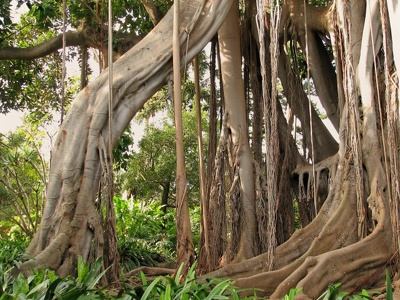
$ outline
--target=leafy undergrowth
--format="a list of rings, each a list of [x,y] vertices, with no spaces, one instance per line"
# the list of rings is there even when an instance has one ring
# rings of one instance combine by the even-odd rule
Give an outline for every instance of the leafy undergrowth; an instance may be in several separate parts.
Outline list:
[[[37,271],[27,278],[20,274],[16,279],[11,276],[11,269],[4,270],[3,266],[0,266],[0,300],[17,299],[34,299],[38,300],[59,299],[65,300],[108,299],[121,299],[125,300],[136,299],[159,299],[164,300],[171,299],[197,299],[201,300],[208,299],[259,299],[256,297],[239,298],[240,291],[231,285],[229,280],[225,279],[209,279],[204,282],[199,282],[195,276],[194,265],[181,283],[179,270],[175,278],[167,276],[165,277],[160,276],[150,281],[141,272],[140,276],[142,284],[135,287],[128,285],[124,282],[121,282],[122,288],[119,289],[117,293],[110,293],[107,287],[101,288],[97,287],[97,284],[106,271],[100,271],[102,263],[100,258],[90,267],[83,262],[81,257],[78,262],[78,274],[77,278],[68,277],[64,278],[60,278],[52,271],[47,270]]]
[[[118,249],[120,257],[120,266],[124,272],[128,272],[141,266],[156,266],[161,262],[173,261],[175,256],[176,234],[176,229],[174,217],[174,212],[162,213],[159,202],[152,202],[144,204],[139,201],[125,200],[118,196],[114,196],[114,201],[116,208],[116,225],[118,240]]]
[[[243,291],[232,286],[229,279],[221,279],[211,278],[201,281],[196,279],[194,265],[182,281],[179,269],[175,277],[161,276],[149,280],[144,274],[140,273],[141,284],[135,286],[129,285],[123,280],[120,284],[120,288],[116,291],[107,287],[99,288],[97,284],[106,271],[101,271],[102,262],[100,258],[90,267],[79,258],[78,265],[78,274],[77,278],[68,277],[60,278],[51,270],[36,271],[27,278],[21,275],[16,278],[11,277],[11,269],[4,270],[4,265],[0,265],[0,300],[17,299],[34,299],[38,300],[59,299],[67,300],[72,299],[84,300],[89,299],[120,299],[127,300],[134,299],[151,300],[196,299],[200,300],[217,299],[267,299],[254,296],[241,298],[239,293]],[[340,284],[330,286],[317,300],[331,300],[350,299],[354,300],[371,299],[378,293],[364,290],[359,295],[351,295],[339,290]],[[282,299],[287,300],[293,300],[302,289],[293,289]],[[390,277],[387,272],[387,288],[386,299],[391,300],[392,296]]]
[[[27,278],[21,275],[15,278],[11,276],[12,265],[17,265],[26,244],[2,239],[0,243],[0,300],[23,299],[48,300],[55,299],[69,300],[108,299],[121,299],[125,300],[136,299],[164,300],[183,299],[267,299],[254,296],[240,297],[242,291],[231,285],[229,279],[208,278],[200,281],[196,279],[194,264],[183,280],[179,269],[175,277],[163,276],[147,278],[141,272],[137,278],[127,278],[116,285],[105,287],[99,287],[98,283],[105,272],[101,270],[102,260],[98,259],[90,268],[80,257],[78,263],[78,274],[77,278],[70,277],[60,278],[54,272],[49,270],[35,271]],[[340,284],[333,284],[316,300],[338,300],[343,299],[358,300],[373,299],[380,293],[372,291],[362,290],[358,295],[350,295],[346,292],[340,290]],[[391,279],[388,271],[386,271],[386,283],[387,287],[386,296],[380,295],[379,299],[393,300]],[[293,300],[302,289],[293,289],[282,299],[287,300]]]

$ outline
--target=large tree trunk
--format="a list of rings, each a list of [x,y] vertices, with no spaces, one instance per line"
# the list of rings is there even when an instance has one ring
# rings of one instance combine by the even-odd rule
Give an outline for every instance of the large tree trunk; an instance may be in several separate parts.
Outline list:
[[[82,256],[86,262],[104,255],[104,244],[103,229],[100,222],[100,212],[97,207],[97,194],[101,172],[100,158],[105,155],[108,143],[115,144],[135,114],[152,95],[164,84],[172,69],[172,12],[169,12],[153,31],[136,46],[114,63],[114,76],[113,80],[114,100],[112,131],[113,141],[108,141],[108,75],[105,71],[91,84],[81,91],[71,106],[58,134],[52,153],[46,203],[41,224],[27,251],[33,258],[19,266],[22,271],[27,272],[33,267],[54,269],[62,276],[76,273],[77,256]],[[187,63],[200,51],[216,32],[223,21],[231,5],[231,1],[183,1],[180,12],[180,45],[190,46],[182,62]]]
[[[398,202],[398,177],[389,175],[387,167],[392,164],[391,173],[396,175],[398,169],[397,156],[391,154],[387,157],[384,150],[388,141],[387,132],[391,132],[392,139],[398,139],[397,128],[385,127],[385,105],[398,97],[398,86],[388,85],[385,98],[381,98],[381,70],[392,77],[392,81],[398,82],[394,72],[389,63],[379,67],[377,57],[382,46],[381,15],[385,10],[379,9],[379,1],[335,1],[330,7],[316,9],[308,5],[304,7],[301,0],[286,1],[283,13],[282,36],[287,46],[287,38],[298,40],[305,52],[310,53],[309,66],[319,97],[336,106],[329,111],[339,118],[339,147],[338,154],[330,157],[318,156],[319,163],[309,165],[299,161],[294,173],[298,175],[299,185],[314,198],[321,196],[324,202],[317,215],[309,225],[299,230],[285,243],[276,248],[275,269],[268,272],[267,253],[240,263],[229,265],[210,274],[214,276],[228,276],[238,278],[233,283],[242,288],[261,288],[260,295],[270,295],[271,299],[281,299],[291,288],[302,287],[302,291],[295,299],[316,299],[330,283],[341,282],[344,290],[353,291],[382,283],[385,267],[389,265],[398,245],[393,240],[390,205]],[[323,35],[329,32],[336,60],[338,84],[338,92],[336,96],[332,84],[335,79],[330,68],[320,68],[328,62],[322,48],[316,42],[316,34]],[[289,88],[294,79],[286,67],[280,73],[284,89]],[[299,98],[288,101],[295,113],[301,113],[293,101],[303,101]],[[398,108],[388,104],[390,108],[399,113]],[[312,178],[317,178],[315,185],[309,183]],[[398,220],[398,205],[395,214],[394,220]],[[317,144],[319,150],[324,150],[323,144]],[[399,52],[398,48],[392,48],[393,53]],[[291,89],[287,93],[290,99]],[[288,50],[284,55],[290,55]]]
[[[241,261],[245,259],[253,257],[257,252],[256,247],[257,226],[255,212],[255,192],[253,159],[249,144],[244,85],[242,76],[240,42],[239,13],[238,1],[234,1],[230,11],[225,21],[218,32],[221,62],[222,79],[225,99],[224,108],[224,115],[227,135],[225,142],[228,148],[229,158],[229,163],[233,172],[233,181],[229,193],[231,212],[231,224],[230,241],[231,245],[226,254],[228,262],[234,257],[236,261]]]

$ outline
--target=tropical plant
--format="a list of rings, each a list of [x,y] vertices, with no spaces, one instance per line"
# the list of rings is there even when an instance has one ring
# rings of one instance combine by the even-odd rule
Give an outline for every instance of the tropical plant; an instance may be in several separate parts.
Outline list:
[[[0,104],[0,113],[6,113],[12,110],[28,110],[36,115],[36,119],[40,119],[50,112],[60,112],[62,101],[67,107],[76,93],[67,90],[63,100],[61,91],[62,85],[61,79],[62,61],[60,53],[56,52],[48,56],[35,60],[15,60],[11,62],[0,60],[0,96],[2,100]],[[37,23],[33,17],[29,15],[23,14],[18,24],[13,23],[12,27],[2,36],[0,36],[0,42],[3,47],[32,47],[54,37],[56,31],[36,27]],[[70,81],[69,87],[74,87]]]
[[[0,299],[35,299],[39,300],[54,299],[62,299],[66,300],[79,299],[106,299],[109,297],[100,288],[96,287],[99,281],[104,276],[105,271],[101,271],[102,265],[102,260],[98,259],[92,266],[84,263],[80,256],[77,265],[78,267],[76,279],[72,277],[60,278],[52,271],[48,270],[34,271],[30,276],[26,277],[20,274],[16,277],[11,274],[12,269],[4,269],[4,265],[0,265]]]
[[[29,242],[25,235],[19,234],[19,235],[15,232],[2,237],[0,241],[0,264],[4,271],[8,270],[18,262],[23,261],[23,257],[24,257],[23,253]]]
[[[171,300],[190,299],[198,300],[225,299],[259,299],[257,296],[252,296],[240,297],[240,293],[244,291],[233,287],[229,279],[210,278],[203,280],[196,279],[195,270],[195,265],[192,265],[186,276],[182,279],[181,275],[183,264],[178,268],[176,275],[172,277],[167,276],[163,277],[160,276],[149,282],[141,272],[142,286],[135,289],[136,294],[139,294],[141,300],[150,299],[148,300],[157,299]]]

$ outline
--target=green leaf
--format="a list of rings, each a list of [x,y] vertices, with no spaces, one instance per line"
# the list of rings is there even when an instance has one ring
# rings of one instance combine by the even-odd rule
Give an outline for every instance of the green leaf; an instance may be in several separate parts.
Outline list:
[[[180,280],[180,275],[181,277],[182,270],[184,266],[184,262],[183,264],[182,262],[178,269],[175,276],[175,281],[176,285],[178,285]]]
[[[167,284],[165,291],[165,300],[167,300],[171,299],[171,285],[169,284]]]
[[[345,297],[349,295],[349,293],[347,292],[341,291],[343,292],[339,292],[334,299],[337,300],[341,300],[345,298]]]
[[[146,289],[144,293],[141,298],[141,300],[146,300],[149,296],[153,289],[156,285],[162,278],[161,276],[160,276],[156,278]]]
[[[86,277],[89,271],[89,265],[84,262],[82,257],[80,256],[78,256],[78,279],[77,277],[78,282],[82,283],[85,281],[85,277]]]
[[[141,271],[140,270],[140,274],[142,282],[143,285],[147,285],[147,280],[145,274]]]
[[[302,291],[302,288],[292,288],[289,292],[283,299],[284,300],[294,300],[296,295]]]
[[[219,283],[212,289],[210,293],[207,297],[206,300],[210,300],[215,298],[213,297],[217,295],[222,295],[225,291],[230,285],[230,283],[229,279],[226,279]]]
[[[391,281],[390,274],[388,269],[385,269],[386,277],[386,300],[392,300],[393,298],[393,293]]]
[[[48,288],[48,289],[45,296],[44,300],[49,300],[53,299],[54,294],[55,296],[55,291],[58,285],[62,280],[62,278],[58,278],[52,282]]]
[[[33,295],[37,292],[42,292],[44,295],[44,292],[48,290],[48,288],[50,280],[48,279],[47,279],[42,282],[34,287],[27,295],[28,296]]]

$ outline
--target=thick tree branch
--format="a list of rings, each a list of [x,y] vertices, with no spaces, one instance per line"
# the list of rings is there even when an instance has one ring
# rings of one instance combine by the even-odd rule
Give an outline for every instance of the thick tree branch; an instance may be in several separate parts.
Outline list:
[[[15,60],[13,59],[28,60],[35,59],[46,56],[62,48],[62,34],[61,34],[43,43],[30,47],[26,48],[22,48],[10,47],[0,48],[0,60]],[[66,42],[67,46],[83,46],[96,47],[96,43],[94,42],[92,38],[89,38],[91,31],[90,29],[82,29],[75,31],[68,31],[66,34]]]
[[[32,47],[24,48],[10,47],[0,48],[0,60],[30,60],[44,57],[62,48],[62,34],[61,34],[45,42]],[[68,31],[66,34],[66,47],[77,46],[89,47],[99,49],[102,51],[105,50],[107,45],[102,45],[97,37],[96,33],[89,26],[75,31]],[[115,50],[115,58],[117,59],[138,43],[144,36],[137,36],[133,34],[122,34],[116,33],[116,38],[120,41]]]

